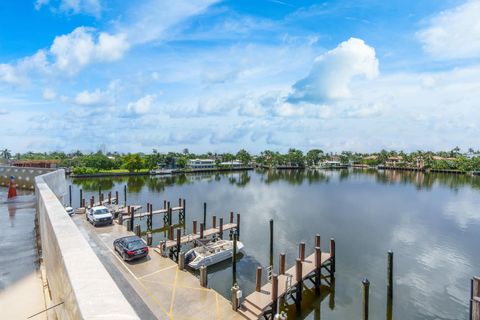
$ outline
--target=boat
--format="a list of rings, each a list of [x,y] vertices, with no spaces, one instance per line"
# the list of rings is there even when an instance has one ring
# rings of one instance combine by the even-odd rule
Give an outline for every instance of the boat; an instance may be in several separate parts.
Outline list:
[[[216,240],[200,246],[194,248],[188,251],[185,256],[185,263],[190,267],[197,270],[202,266],[207,266],[215,264],[225,260],[231,258],[233,253],[233,241],[229,240]],[[237,253],[242,252],[244,247],[243,243],[237,240]]]

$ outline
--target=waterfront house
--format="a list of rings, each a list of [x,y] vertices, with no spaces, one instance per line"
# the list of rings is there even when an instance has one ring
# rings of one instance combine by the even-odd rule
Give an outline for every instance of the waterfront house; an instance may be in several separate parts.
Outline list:
[[[187,167],[191,169],[213,169],[216,167],[215,164],[215,160],[211,159],[190,159],[189,161],[188,159]]]
[[[238,160],[234,160],[230,161],[222,162],[221,161],[220,166],[224,167],[233,168],[241,168],[243,166],[242,163]]]

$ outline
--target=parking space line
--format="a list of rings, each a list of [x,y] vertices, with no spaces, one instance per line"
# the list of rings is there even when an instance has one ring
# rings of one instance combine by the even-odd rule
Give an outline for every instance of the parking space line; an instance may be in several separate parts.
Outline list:
[[[161,269],[146,275],[139,277],[138,276],[138,280],[139,278],[140,280],[153,275],[158,273],[164,271],[177,267],[177,266],[175,263],[174,265]]]
[[[172,295],[171,300],[170,309],[169,313],[171,317],[172,316],[174,304],[175,302],[175,298],[177,282],[178,276],[179,268],[177,267],[175,275],[175,279],[173,285]]]

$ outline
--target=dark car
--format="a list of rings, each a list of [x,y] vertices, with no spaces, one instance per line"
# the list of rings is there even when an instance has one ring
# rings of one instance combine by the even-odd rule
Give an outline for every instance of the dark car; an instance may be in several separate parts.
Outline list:
[[[123,237],[115,240],[113,243],[115,251],[117,251],[123,259],[125,261],[129,261],[142,258],[148,256],[149,248],[141,238],[137,236],[126,236],[128,237]]]

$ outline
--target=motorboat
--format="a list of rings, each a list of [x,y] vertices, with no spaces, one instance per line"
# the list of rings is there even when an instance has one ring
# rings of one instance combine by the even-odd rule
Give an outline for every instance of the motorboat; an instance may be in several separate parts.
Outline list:
[[[229,240],[220,240],[222,239],[210,242],[204,245],[203,244],[188,251],[185,256],[185,263],[190,267],[196,270],[203,266],[209,266],[218,263],[227,259],[231,258],[233,253],[233,241]],[[244,247],[243,243],[237,240],[237,254],[243,251]]]

